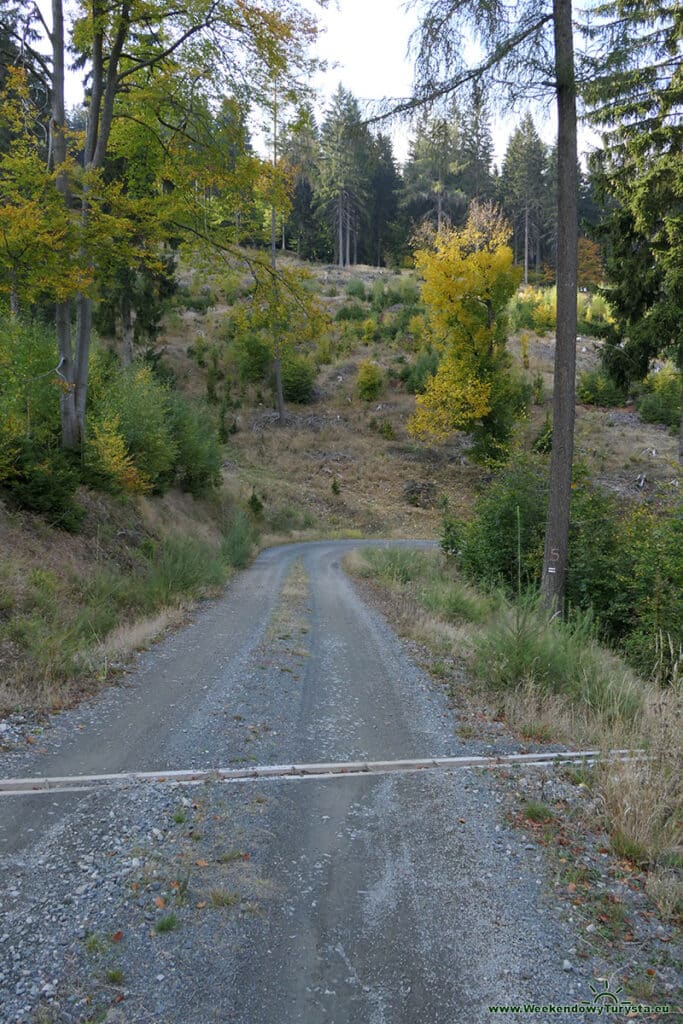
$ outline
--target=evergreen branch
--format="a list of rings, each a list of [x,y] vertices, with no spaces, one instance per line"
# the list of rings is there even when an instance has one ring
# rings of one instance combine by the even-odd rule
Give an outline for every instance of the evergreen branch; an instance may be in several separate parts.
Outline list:
[[[529,26],[517,33],[512,34],[496,46],[486,59],[475,67],[466,69],[448,81],[435,86],[408,99],[401,100],[395,103],[391,110],[375,115],[364,122],[366,124],[376,124],[391,118],[410,113],[416,109],[430,105],[460,88],[467,83],[480,80],[514,50],[518,46],[539,31],[543,26],[552,21],[552,13],[540,17]]]

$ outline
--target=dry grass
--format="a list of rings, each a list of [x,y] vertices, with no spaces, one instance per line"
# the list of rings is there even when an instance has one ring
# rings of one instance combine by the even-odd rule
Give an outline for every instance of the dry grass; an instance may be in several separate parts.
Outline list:
[[[646,884],[646,892],[657,906],[660,913],[666,920],[674,920],[683,918],[683,879],[672,868],[656,868],[649,874]]]
[[[267,635],[270,640],[288,638],[296,638],[308,631],[307,602],[309,591],[309,578],[302,561],[298,559],[292,566],[284,582],[267,628]]]
[[[677,496],[680,483],[680,467],[677,461],[677,439],[663,426],[641,422],[632,405],[620,410],[578,405],[575,432],[575,453],[589,468],[600,485],[630,500],[642,501],[655,492],[666,499],[667,495]],[[553,387],[553,367],[555,340],[553,336],[539,337],[526,331],[529,338],[529,367],[526,376],[532,381],[538,373],[543,382],[544,400],[541,405],[533,406],[524,433],[529,441],[537,436],[550,410]],[[577,346],[577,379],[583,372],[599,368],[602,342],[592,339],[579,339]],[[509,348],[518,364],[522,363],[520,333],[510,339]],[[644,488],[639,486],[638,478],[647,477]]]
[[[356,529],[366,534],[402,537],[434,537],[440,528],[441,513],[437,500],[431,508],[410,506],[403,492],[408,480],[433,483],[437,495],[457,494],[450,499],[454,511],[465,513],[472,503],[473,483],[481,477],[481,469],[455,465],[446,446],[424,450],[413,444],[406,431],[406,423],[413,410],[413,398],[403,395],[400,401],[392,402],[390,413],[383,414],[392,422],[397,440],[387,442],[370,427],[371,420],[382,418],[375,405],[369,409],[347,406],[338,417],[317,405],[300,417],[323,421],[322,429],[290,426],[282,430],[272,425],[256,435],[248,425],[230,441],[244,491],[256,489],[265,506],[264,513],[288,507],[308,513],[314,524],[331,529]],[[333,492],[333,480],[338,492]]]
[[[137,499],[136,507],[145,530],[153,536],[161,537],[182,534],[191,535],[210,544],[219,545],[222,539],[221,526],[216,506],[205,501],[196,499],[191,495],[173,488],[162,496],[151,498],[142,496]],[[226,494],[222,499],[227,503],[229,499]]]
[[[683,836],[680,829],[683,819],[683,727],[683,690],[679,687],[660,690],[650,688],[640,716],[630,729],[612,733],[611,745],[631,748],[643,747],[648,755],[646,760],[606,766],[597,773],[597,789],[601,797],[605,817],[619,852],[637,862],[651,865],[672,860],[679,866],[683,865]]]
[[[143,650],[160,638],[170,629],[178,628],[187,621],[189,606],[183,603],[177,606],[163,609],[155,615],[145,617],[129,623],[124,623],[116,628],[100,643],[92,649],[93,668],[96,672],[98,666],[105,666],[113,661],[117,663],[127,660],[133,653]]]
[[[42,710],[65,706],[93,692],[107,680],[110,669],[184,619],[188,603],[202,588],[199,578],[206,568],[205,593],[224,581],[229,571],[222,558],[221,542],[230,500],[198,501],[174,491],[156,502],[144,498],[138,506],[84,490],[78,495],[87,512],[82,532],[74,535],[51,529],[36,516],[0,511],[0,713],[18,708]]]
[[[593,645],[584,655],[588,659],[576,677],[567,679],[568,692],[551,692],[544,677],[534,678],[534,664],[518,685],[487,687],[487,675],[478,675],[489,700],[489,716],[501,716],[522,739],[540,742],[561,742],[573,749],[645,749],[648,758],[625,763],[603,762],[594,773],[594,789],[602,810],[603,823],[612,837],[616,854],[647,866],[682,863],[681,824],[683,817],[683,793],[680,767],[683,763],[683,688],[661,689],[636,677],[613,653]],[[394,565],[385,553],[364,549],[346,557],[345,569],[372,583],[383,610],[398,630],[427,647],[433,657],[471,669],[484,641],[493,657],[505,653],[505,645],[514,644],[514,610],[500,601],[491,602],[488,622],[448,622],[448,586],[458,586],[438,558],[414,554],[412,569],[407,551]],[[424,607],[425,596],[441,592],[429,587],[430,579],[443,578],[443,609]],[[658,900],[675,903],[676,888],[667,883],[668,875],[662,875],[657,884]],[[469,708],[480,698],[471,670],[462,696]],[[540,660],[539,672],[547,655],[543,645],[555,646],[552,636],[536,643],[534,633],[528,641]],[[574,648],[570,642],[557,663],[557,671],[571,672]],[[513,665],[518,652],[510,651],[507,656]]]
[[[578,749],[585,749],[596,743],[596,729],[591,727],[585,715],[580,713],[567,699],[557,695],[540,695],[532,683],[502,695],[500,709],[511,729],[524,739],[539,742],[556,741]]]

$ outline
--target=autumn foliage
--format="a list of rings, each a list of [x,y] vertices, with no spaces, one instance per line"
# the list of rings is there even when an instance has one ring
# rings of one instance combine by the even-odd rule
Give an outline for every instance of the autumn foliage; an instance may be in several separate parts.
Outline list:
[[[417,409],[409,427],[416,436],[444,439],[457,430],[474,433],[476,454],[485,459],[493,458],[505,445],[516,416],[524,411],[527,399],[523,383],[514,374],[506,347],[506,308],[519,283],[521,271],[513,265],[513,252],[507,244],[510,229],[494,208],[472,204],[467,224],[462,230],[444,229],[436,236],[433,247],[420,249],[415,256],[417,266],[423,277],[422,296],[427,309],[427,340],[441,355],[437,372],[428,382],[425,392],[417,398]]]

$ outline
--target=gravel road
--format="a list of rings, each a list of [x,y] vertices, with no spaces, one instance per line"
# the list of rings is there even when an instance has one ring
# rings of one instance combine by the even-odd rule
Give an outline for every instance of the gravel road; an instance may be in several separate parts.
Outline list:
[[[490,1004],[570,1004],[589,997],[590,970],[575,959],[574,923],[554,902],[543,853],[506,825],[498,782],[482,772],[442,772],[175,786],[165,783],[126,785],[91,792],[0,797],[0,1020],[7,1022],[143,1024],[319,1024],[471,1024],[499,1019],[545,1021],[594,1019],[581,1013],[491,1014]],[[139,657],[121,685],[55,719],[34,743],[0,755],[0,776],[38,776],[301,762],[419,758],[509,750],[505,736],[462,742],[441,687],[419,670],[383,618],[363,602],[341,570],[341,559],[358,541],[303,543],[269,550],[229,586],[221,599],[202,605],[193,622]]]

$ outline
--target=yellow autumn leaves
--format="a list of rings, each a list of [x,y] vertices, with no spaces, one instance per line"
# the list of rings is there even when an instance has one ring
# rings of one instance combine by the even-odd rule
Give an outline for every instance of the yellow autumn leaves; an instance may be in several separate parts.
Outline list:
[[[493,207],[473,204],[467,224],[462,230],[444,229],[435,238],[433,247],[419,250],[414,259],[423,277],[422,296],[427,308],[427,336],[430,344],[442,354],[436,374],[431,378],[423,395],[418,396],[416,412],[410,424],[411,432],[417,436],[444,439],[455,430],[471,430],[476,423],[495,430],[495,402],[505,398],[506,389],[501,378],[509,375],[510,363],[505,349],[506,335],[505,310],[520,281],[520,270],[513,265],[513,252],[507,244],[510,229]]]

